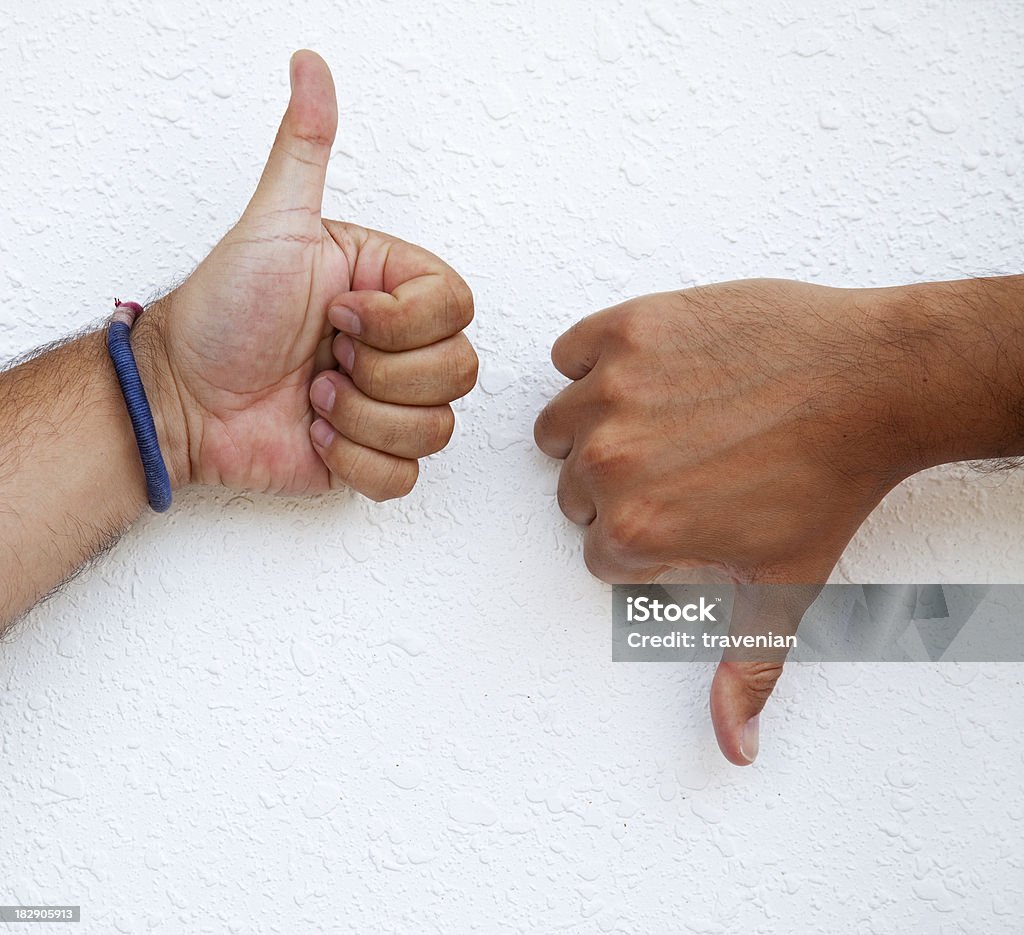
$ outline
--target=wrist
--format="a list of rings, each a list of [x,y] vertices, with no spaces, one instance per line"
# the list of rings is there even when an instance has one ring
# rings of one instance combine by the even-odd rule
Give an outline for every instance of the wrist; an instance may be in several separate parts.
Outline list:
[[[166,318],[170,310],[170,297],[166,296],[149,306],[133,326],[131,341],[141,379],[150,405],[160,444],[161,452],[170,478],[172,489],[177,490],[190,484],[192,479],[188,425],[181,395],[175,382],[169,360],[165,338]]]
[[[907,475],[934,465],[956,461],[1010,458],[1024,454],[1024,276],[918,284],[871,291],[879,318],[884,352],[893,362],[892,444],[905,462]]]

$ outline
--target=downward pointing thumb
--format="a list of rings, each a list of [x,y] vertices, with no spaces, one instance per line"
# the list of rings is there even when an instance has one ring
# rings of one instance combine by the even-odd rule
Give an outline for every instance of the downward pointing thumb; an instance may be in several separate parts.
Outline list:
[[[783,671],[787,647],[773,648],[776,644],[769,642],[764,649],[726,649],[711,686],[710,704],[712,720],[720,748],[730,762],[742,766],[753,762],[759,752],[759,716]],[[794,636],[802,618],[821,590],[820,584],[739,584],[736,590],[729,630],[730,638]],[[827,577],[827,569],[821,577]]]
[[[304,208],[318,218],[321,209],[325,176],[331,149],[337,130],[338,114],[335,87],[329,68],[320,56],[310,50],[299,50],[292,56],[290,64],[291,97],[257,188],[248,206],[247,213],[263,213]]]
[[[720,748],[728,760],[736,765],[747,765],[756,759],[759,748],[759,715],[783,670],[782,663],[740,663],[723,661],[719,665],[712,684],[710,703],[712,720]]]

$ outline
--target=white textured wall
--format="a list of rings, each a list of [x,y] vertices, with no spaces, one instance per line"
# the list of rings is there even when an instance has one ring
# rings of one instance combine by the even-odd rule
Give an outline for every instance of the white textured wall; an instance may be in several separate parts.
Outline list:
[[[66,4],[4,0],[0,5],[0,356],[6,357],[105,314],[112,295],[148,297],[185,275],[243,208],[286,100],[288,53],[308,44],[334,65],[343,114],[325,211],[425,243],[463,272],[477,293],[481,386],[462,406],[456,444],[428,462],[412,497],[380,507],[346,495],[305,502],[192,491],[167,518],[147,518],[113,552],[28,619],[15,642],[0,647],[2,786],[0,790],[0,902],[81,903],[84,932],[381,932],[1018,933],[1023,910],[1020,666],[793,666],[763,719],[761,760],[741,771],[719,757],[706,715],[709,668],[610,664],[609,590],[584,571],[578,532],[557,515],[554,467],[531,447],[532,418],[559,384],[546,358],[552,339],[578,316],[637,293],[758,274],[860,286],[1022,269],[1023,8],[1018,2],[505,2],[494,0]],[[1024,581],[1024,474],[982,478],[945,470],[898,489],[852,544],[839,575],[854,580]]]

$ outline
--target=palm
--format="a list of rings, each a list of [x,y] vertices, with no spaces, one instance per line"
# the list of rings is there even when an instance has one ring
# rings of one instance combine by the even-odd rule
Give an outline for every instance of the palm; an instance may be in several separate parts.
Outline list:
[[[279,493],[300,493],[327,490],[330,485],[330,473],[310,444],[308,433],[312,417],[307,391],[314,373],[336,366],[330,348],[333,331],[327,320],[328,302],[351,288],[352,272],[348,255],[316,216],[308,229],[275,225],[275,218],[246,218],[228,234],[181,289],[169,339],[180,364],[179,383],[200,415],[199,438],[191,437],[194,481]]]
[[[279,493],[321,492],[332,487],[332,475],[310,443],[309,430],[313,415],[307,395],[315,373],[337,366],[330,347],[334,331],[327,319],[328,303],[352,289],[385,289],[404,266],[415,276],[417,257],[407,244],[354,226],[320,219],[323,181],[338,119],[331,73],[317,56],[305,52],[293,61],[293,96],[258,187],[242,218],[173,296],[166,334],[176,383],[189,408],[189,450],[193,482]]]

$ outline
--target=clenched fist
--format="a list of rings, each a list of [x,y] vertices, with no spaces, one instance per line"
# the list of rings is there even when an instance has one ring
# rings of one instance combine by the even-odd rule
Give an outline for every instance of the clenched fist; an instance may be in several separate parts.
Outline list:
[[[859,525],[893,486],[917,470],[946,461],[1014,455],[1022,448],[1020,371],[1006,361],[1019,361],[1024,340],[1018,312],[1022,277],[858,291],[778,280],[752,280],[647,296],[592,315],[558,338],[551,353],[554,365],[573,382],[543,410],[535,425],[536,442],[547,455],[564,460],[558,488],[558,504],[569,519],[585,528],[585,560],[592,573],[608,582],[635,583],[666,579],[737,583],[733,628],[743,632],[792,631]],[[758,715],[782,670],[781,660],[742,664],[725,659],[712,687],[712,713],[722,751],[736,764],[750,763],[758,751]],[[807,585],[784,589],[762,588],[764,584]]]

